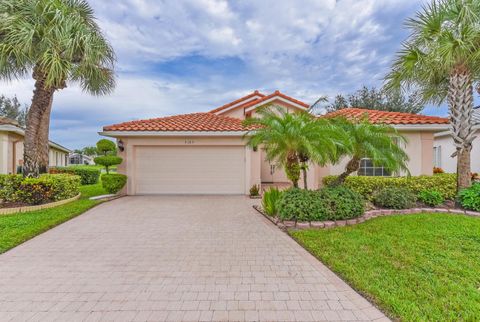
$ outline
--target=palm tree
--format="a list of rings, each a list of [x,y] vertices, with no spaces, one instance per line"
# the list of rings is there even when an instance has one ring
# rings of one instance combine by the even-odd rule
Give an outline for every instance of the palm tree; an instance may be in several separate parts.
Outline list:
[[[277,106],[265,106],[257,110],[258,117],[246,119],[243,123],[247,126],[254,126],[255,130],[250,130],[247,136],[247,144],[255,148],[261,145],[266,152],[266,156],[268,160],[277,162],[283,166],[288,177],[292,182],[294,187],[298,187],[298,183],[301,171],[303,172],[304,186],[306,190],[307,186],[307,175],[308,163],[312,161],[323,165],[335,158],[337,149],[337,145],[341,140],[339,132],[335,130],[328,120],[317,120],[314,116],[307,112],[303,112],[289,113],[285,108]]]
[[[86,0],[1,0],[0,5],[0,77],[7,80],[24,77],[31,72],[35,83],[32,102],[27,117],[24,148],[24,175],[35,176],[48,170],[48,144],[50,115],[54,93],[66,87],[68,82],[80,84],[83,90],[94,95],[99,95],[111,92],[115,85],[113,67],[115,59],[113,50],[102,34],[89,5]]]
[[[371,159],[376,166],[382,166],[393,172],[405,171],[409,173],[406,162],[410,159],[401,146],[406,143],[406,139],[391,126],[387,125],[378,125],[372,124],[365,118],[350,121],[343,118],[336,118],[331,120],[335,125],[346,133],[347,140],[344,145],[339,147],[338,157],[348,157],[350,158],[343,173],[339,175],[332,185],[337,185],[342,184],[349,175],[359,170],[361,159],[366,158]]]
[[[471,185],[470,172],[470,153],[474,136],[471,117],[473,110],[473,88],[479,84],[480,74],[480,0],[434,0],[431,4],[425,7],[406,23],[411,33],[395,61],[391,72],[386,78],[388,88],[397,89],[402,87],[407,90],[413,89],[418,90],[425,102],[429,102],[439,105],[446,100],[448,104],[451,121],[451,131],[456,148],[456,152],[452,157],[457,156],[457,190],[462,189]]]

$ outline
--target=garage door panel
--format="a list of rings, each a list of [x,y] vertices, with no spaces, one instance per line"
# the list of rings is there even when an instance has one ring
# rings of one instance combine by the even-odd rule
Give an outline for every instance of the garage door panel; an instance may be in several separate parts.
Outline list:
[[[136,147],[135,177],[136,193],[141,194],[244,194],[245,184],[245,148],[241,146],[157,146],[153,147]]]

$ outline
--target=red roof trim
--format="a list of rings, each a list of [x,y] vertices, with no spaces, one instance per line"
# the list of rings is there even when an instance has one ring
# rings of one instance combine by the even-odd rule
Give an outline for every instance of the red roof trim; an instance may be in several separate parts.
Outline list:
[[[255,90],[255,91],[245,96],[231,102],[209,111],[209,113],[217,113],[232,106],[241,102],[249,99],[256,96],[265,97],[265,95],[261,93],[257,90]]]
[[[398,124],[411,125],[434,124],[448,124],[449,120],[448,118],[407,113],[383,111],[358,108],[346,108],[331,112],[323,116],[328,118],[332,117],[341,116],[351,120],[357,120],[361,118],[365,115],[367,116],[370,122],[378,124],[389,124],[393,125]]]
[[[248,102],[239,106],[245,109],[249,108],[250,107],[266,101],[277,96],[302,106],[305,108],[309,108],[309,105],[303,102],[286,95],[277,90],[273,93],[262,98],[251,102]]]

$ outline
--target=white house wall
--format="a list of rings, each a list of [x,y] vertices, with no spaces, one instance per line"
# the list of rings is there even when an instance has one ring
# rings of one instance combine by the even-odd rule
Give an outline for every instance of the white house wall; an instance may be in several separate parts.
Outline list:
[[[441,155],[440,166],[445,172],[450,173],[455,173],[456,171],[457,159],[450,156],[455,152],[455,147],[451,136],[445,135],[446,136],[436,137],[434,143],[434,147],[441,146]],[[477,137],[473,143],[473,147],[471,153],[471,166],[472,172],[480,173],[480,130],[476,133]]]

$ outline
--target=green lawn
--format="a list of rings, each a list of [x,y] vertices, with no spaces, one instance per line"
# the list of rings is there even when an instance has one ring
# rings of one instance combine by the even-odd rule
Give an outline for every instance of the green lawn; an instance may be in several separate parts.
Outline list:
[[[102,201],[92,201],[87,198],[98,195],[107,194],[100,184],[81,186],[82,197],[78,200],[58,207],[31,212],[0,216],[0,254],[47,230],[64,222],[84,212]]]
[[[291,232],[292,237],[360,292],[369,298],[392,317],[405,321],[471,321],[480,319],[480,218],[443,214],[419,214],[398,216],[382,217],[357,225],[325,230]]]

